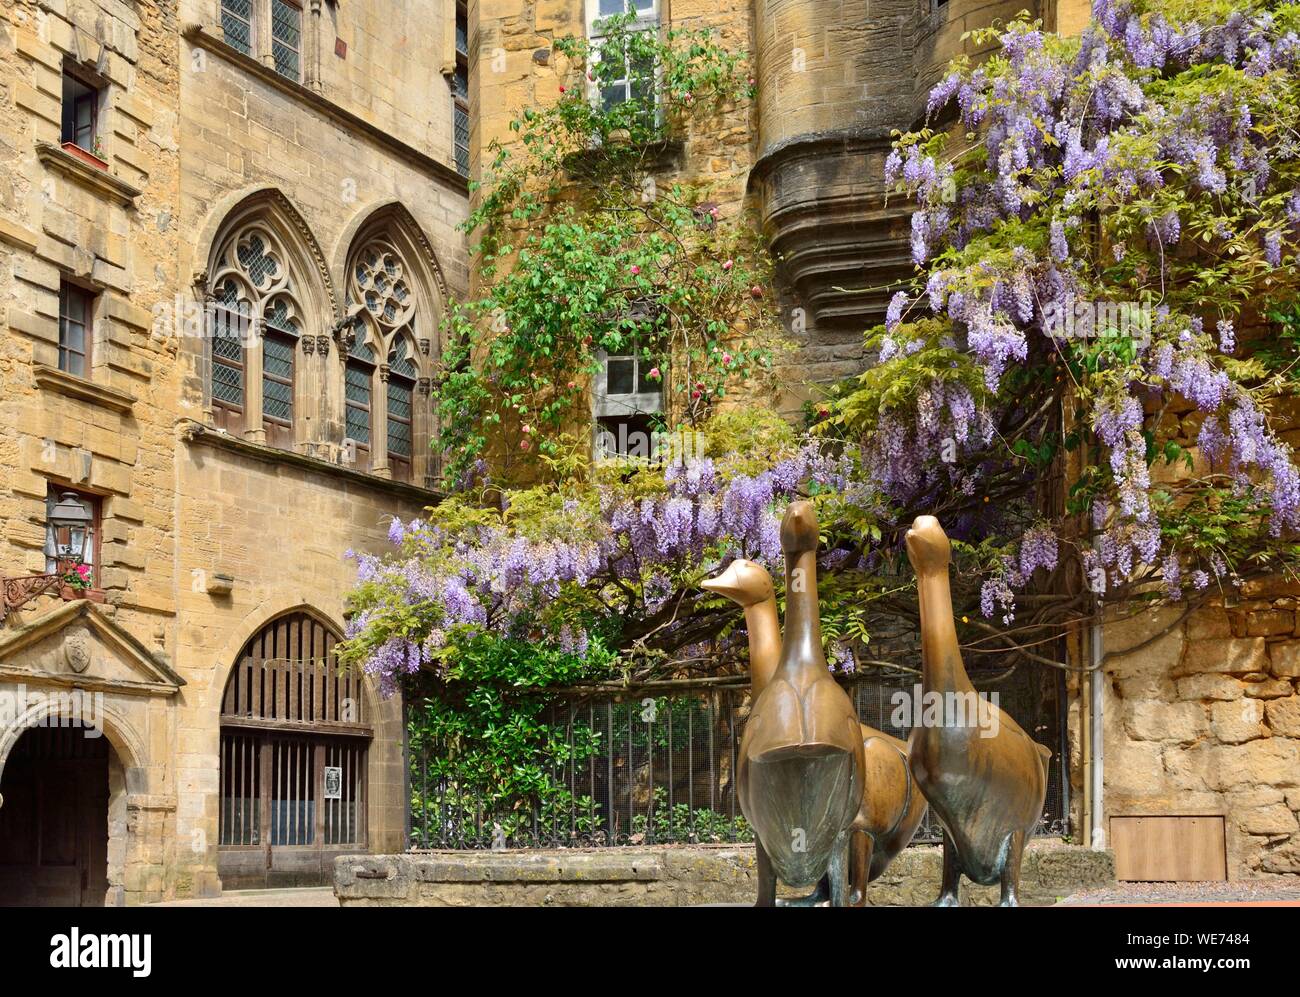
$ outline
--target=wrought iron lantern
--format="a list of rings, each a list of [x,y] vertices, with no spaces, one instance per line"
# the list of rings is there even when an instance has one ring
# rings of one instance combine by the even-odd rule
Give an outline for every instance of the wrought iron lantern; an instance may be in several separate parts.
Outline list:
[[[47,522],[53,536],[54,572],[11,578],[0,578],[0,621],[32,599],[57,586],[68,572],[84,563],[92,537],[93,515],[74,492],[65,492],[47,514]]]
[[[94,518],[74,492],[65,492],[60,497],[59,501],[49,512],[47,520],[54,536],[55,557],[58,562],[75,566],[84,563]]]

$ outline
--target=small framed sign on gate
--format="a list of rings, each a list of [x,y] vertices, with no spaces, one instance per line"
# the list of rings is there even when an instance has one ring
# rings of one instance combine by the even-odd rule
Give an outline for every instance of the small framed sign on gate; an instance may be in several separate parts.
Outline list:
[[[323,770],[324,792],[324,800],[341,800],[342,780],[342,768],[338,766],[325,766]]]

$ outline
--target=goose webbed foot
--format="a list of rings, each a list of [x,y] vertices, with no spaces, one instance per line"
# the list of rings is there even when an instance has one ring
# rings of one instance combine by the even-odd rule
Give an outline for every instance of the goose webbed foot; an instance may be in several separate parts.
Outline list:
[[[959,888],[961,873],[956,846],[946,828],[943,834],[943,867],[941,893],[937,900],[930,905],[934,907],[960,907]]]
[[[817,906],[827,901],[830,895],[829,877],[824,875],[813,892],[803,897],[791,898],[777,898],[776,907],[810,907]]]
[[[1024,832],[1015,832],[1009,837],[1006,856],[1000,878],[1000,899],[998,907],[1018,907],[1018,884],[1025,837]]]

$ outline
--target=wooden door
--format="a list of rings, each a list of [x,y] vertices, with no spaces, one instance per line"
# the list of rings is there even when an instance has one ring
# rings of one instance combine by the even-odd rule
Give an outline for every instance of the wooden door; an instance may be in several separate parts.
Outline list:
[[[23,735],[10,755],[0,786],[5,805],[0,806],[0,905],[69,906],[103,906],[107,887],[108,809],[108,743],[102,738],[87,738],[79,728],[38,728]]]

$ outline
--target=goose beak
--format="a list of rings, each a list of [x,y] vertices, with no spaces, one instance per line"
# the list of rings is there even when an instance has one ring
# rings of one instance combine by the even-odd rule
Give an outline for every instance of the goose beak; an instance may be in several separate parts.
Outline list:
[[[719,576],[701,581],[699,586],[708,591],[717,593],[733,600],[740,595],[740,584],[738,576],[737,562],[733,561]]]

